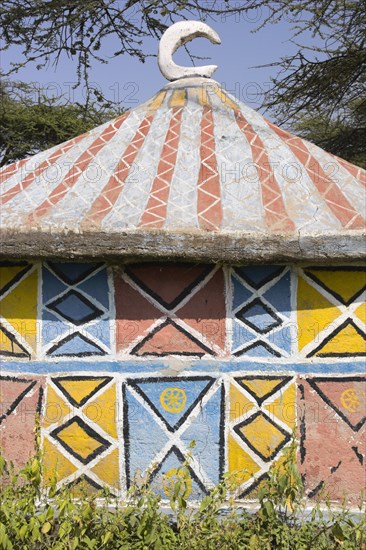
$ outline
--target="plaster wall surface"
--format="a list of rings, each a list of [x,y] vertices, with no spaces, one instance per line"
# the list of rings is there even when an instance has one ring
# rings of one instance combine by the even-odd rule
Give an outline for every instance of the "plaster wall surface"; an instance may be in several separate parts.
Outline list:
[[[191,475],[190,498],[194,500],[204,495],[229,471],[237,484],[233,495],[238,499],[255,499],[256,491],[273,464],[279,464],[294,432],[298,441],[298,462],[309,498],[324,497],[356,503],[365,484],[366,376],[365,371],[366,275],[364,267],[353,265],[292,267],[284,265],[246,266],[176,263],[123,264],[4,261],[0,262],[0,443],[4,456],[20,468],[34,451],[34,430],[36,415],[40,411],[45,483],[56,472],[59,484],[77,485],[82,479],[93,489],[105,485],[122,498],[134,480],[149,478],[156,491],[169,498],[169,481],[188,455]]]

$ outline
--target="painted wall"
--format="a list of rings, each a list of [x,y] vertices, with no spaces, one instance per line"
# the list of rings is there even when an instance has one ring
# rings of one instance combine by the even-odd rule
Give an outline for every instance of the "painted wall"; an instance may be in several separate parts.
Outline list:
[[[0,340],[1,344],[0,409],[0,443],[6,457],[21,467],[34,450],[34,429],[37,410],[41,413],[41,428],[45,465],[45,482],[57,471],[59,482],[76,486],[82,479],[92,487],[107,485],[121,497],[134,479],[148,478],[163,496],[169,495],[169,481],[189,452],[192,481],[189,496],[194,499],[208,492],[224,472],[231,472],[238,485],[234,496],[251,500],[272,464],[279,462],[295,428],[299,443],[298,460],[310,499],[322,493],[338,500],[346,495],[354,504],[365,485],[366,377],[365,373],[366,273],[361,267],[288,267],[284,266],[230,267],[182,264],[144,264],[113,267],[102,264],[2,262],[0,266]]]

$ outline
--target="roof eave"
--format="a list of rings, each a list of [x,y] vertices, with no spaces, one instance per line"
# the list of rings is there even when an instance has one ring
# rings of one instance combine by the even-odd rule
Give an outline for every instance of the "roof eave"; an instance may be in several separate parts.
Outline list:
[[[217,232],[152,230],[122,230],[114,232],[91,231],[79,233],[73,232],[2,230],[0,234],[0,257],[8,259],[48,259],[93,260],[100,259],[112,261],[158,261],[165,260],[244,264],[283,263],[297,263],[332,264],[360,262],[366,260],[366,231],[357,230],[285,233],[262,233],[243,231],[223,231]]]

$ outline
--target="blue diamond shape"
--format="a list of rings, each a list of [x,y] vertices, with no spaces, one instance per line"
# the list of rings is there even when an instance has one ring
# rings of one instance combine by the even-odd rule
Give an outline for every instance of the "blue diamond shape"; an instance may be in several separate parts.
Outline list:
[[[103,311],[93,304],[81,294],[74,290],[71,290],[64,295],[51,303],[47,304],[47,308],[56,312],[67,320],[78,326],[95,319],[102,315]]]
[[[265,334],[278,327],[282,324],[282,319],[278,316],[269,308],[258,299],[256,299],[236,313],[236,317],[248,326],[261,334]]]

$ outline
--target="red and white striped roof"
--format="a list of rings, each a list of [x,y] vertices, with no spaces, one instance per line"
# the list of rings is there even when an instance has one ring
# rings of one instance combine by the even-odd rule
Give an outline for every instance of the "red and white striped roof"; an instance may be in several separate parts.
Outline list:
[[[285,237],[331,233],[351,236],[365,229],[365,199],[366,171],[328,153],[318,147],[275,126],[258,113],[225,92],[215,81],[205,78],[185,78],[169,84],[149,101],[113,120],[69,141],[6,167],[0,172],[1,208],[0,228],[3,236],[9,232],[23,234],[42,233],[63,235],[74,234],[148,234],[155,231],[170,235],[192,234],[199,236],[238,233],[261,237],[281,234]]]

